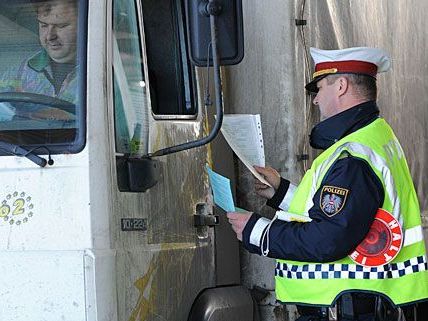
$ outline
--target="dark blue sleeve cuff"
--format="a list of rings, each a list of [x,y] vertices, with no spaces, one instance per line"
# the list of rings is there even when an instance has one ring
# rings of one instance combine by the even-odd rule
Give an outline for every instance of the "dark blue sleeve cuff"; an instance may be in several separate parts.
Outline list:
[[[261,249],[257,246],[254,245],[250,243],[250,236],[253,229],[256,223],[261,217],[258,213],[253,213],[246,225],[243,231],[243,240],[242,240],[244,248],[248,250],[249,252],[254,253],[261,255]]]
[[[281,177],[281,179],[280,184],[278,189],[275,193],[273,197],[266,202],[267,205],[277,210],[280,210],[279,206],[283,200],[289,188],[290,183],[291,182]]]

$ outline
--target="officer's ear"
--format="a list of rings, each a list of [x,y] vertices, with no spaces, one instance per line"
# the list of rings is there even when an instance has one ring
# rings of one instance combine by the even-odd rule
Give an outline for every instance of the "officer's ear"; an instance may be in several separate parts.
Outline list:
[[[349,82],[348,78],[344,77],[339,77],[337,80],[337,84],[338,92],[339,96],[341,96],[348,92],[349,86]]]

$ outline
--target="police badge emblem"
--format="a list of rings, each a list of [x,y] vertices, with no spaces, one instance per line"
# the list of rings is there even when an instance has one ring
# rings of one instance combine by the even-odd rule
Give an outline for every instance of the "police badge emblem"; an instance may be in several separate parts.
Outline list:
[[[343,208],[346,202],[349,191],[348,189],[332,186],[323,186],[321,193],[320,200],[320,207],[323,212],[329,217],[333,216],[340,212]]]

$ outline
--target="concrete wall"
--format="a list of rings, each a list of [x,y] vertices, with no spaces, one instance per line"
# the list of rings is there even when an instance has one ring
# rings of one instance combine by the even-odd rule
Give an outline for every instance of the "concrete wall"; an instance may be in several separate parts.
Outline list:
[[[380,88],[379,103],[383,115],[392,125],[406,152],[420,200],[424,221],[428,213],[428,199],[424,195],[428,193],[427,163],[428,131],[427,127],[428,115],[427,65],[424,56],[427,51],[427,22],[423,15],[428,6],[424,1],[384,1],[356,0],[345,2],[337,0],[297,1],[272,0],[268,1],[244,0],[245,58],[240,65],[227,68],[225,83],[225,102],[231,113],[261,113],[266,159],[266,164],[278,169],[281,174],[297,184],[310,162],[299,161],[297,155],[310,153],[310,161],[315,155],[308,145],[307,136],[314,123],[318,122],[318,115],[303,87],[311,69],[312,61],[307,62],[301,36],[301,27],[295,26],[295,19],[301,17],[302,4],[305,3],[304,14],[308,26],[304,26],[306,45],[329,49],[343,48],[353,46],[375,46],[382,47],[391,53],[393,60],[393,70],[385,75],[381,75],[378,82]],[[262,321],[295,320],[295,310],[277,304],[273,293],[274,261],[254,255],[242,250],[241,255],[243,283],[249,287],[258,286],[270,290],[271,294],[261,305]],[[238,206],[272,217],[273,213],[254,192],[252,174],[237,160],[235,161]]]

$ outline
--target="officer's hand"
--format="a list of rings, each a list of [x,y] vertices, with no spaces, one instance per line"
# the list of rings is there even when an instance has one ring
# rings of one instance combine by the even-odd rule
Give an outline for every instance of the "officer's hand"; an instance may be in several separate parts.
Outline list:
[[[263,183],[256,178],[254,184],[256,193],[260,196],[268,199],[272,198],[276,191],[279,187],[281,179],[279,174],[276,170],[271,167],[264,167],[254,166],[255,170],[265,178],[267,182],[269,182],[272,186],[272,187]]]
[[[252,214],[252,212],[228,212],[227,215],[230,224],[231,224],[232,228],[237,235],[238,240],[242,241],[242,233],[246,225]]]

